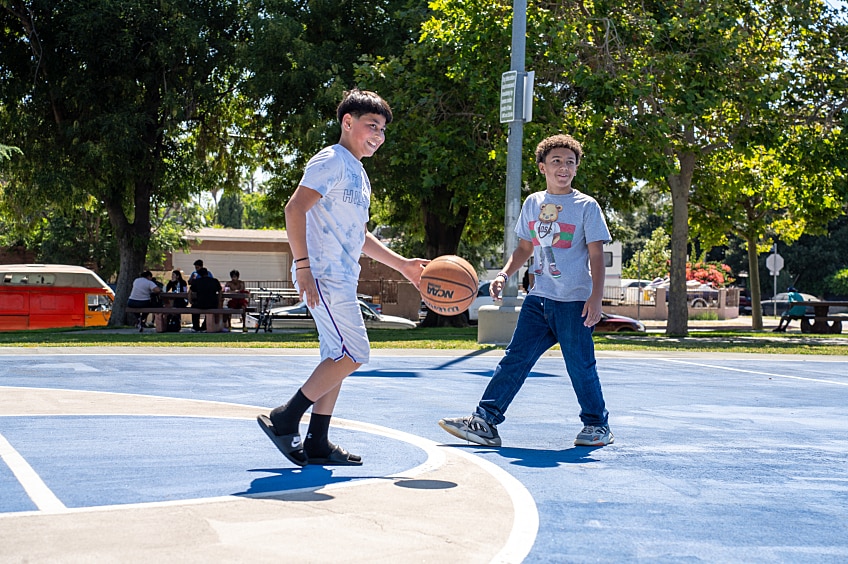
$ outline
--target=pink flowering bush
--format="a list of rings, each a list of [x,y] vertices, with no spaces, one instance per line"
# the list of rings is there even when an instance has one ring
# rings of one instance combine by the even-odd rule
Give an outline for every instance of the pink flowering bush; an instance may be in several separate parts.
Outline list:
[[[728,265],[716,262],[698,262],[693,264],[687,262],[686,269],[686,276],[687,280],[695,280],[704,284],[708,284],[714,288],[723,287],[735,281],[731,276],[731,270]]]

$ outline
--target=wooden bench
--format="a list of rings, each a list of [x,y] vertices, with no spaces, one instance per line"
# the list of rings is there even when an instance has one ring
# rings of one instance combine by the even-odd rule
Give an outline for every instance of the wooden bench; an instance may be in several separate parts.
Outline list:
[[[197,315],[208,315],[206,322],[207,332],[219,332],[224,328],[223,315],[237,315],[241,317],[243,331],[246,331],[246,308],[208,308],[186,307],[147,307],[141,308],[127,307],[125,311],[128,313],[145,314],[154,314],[155,331],[159,333],[166,332],[166,315],[186,314]]]
[[[801,333],[826,334],[840,334],[842,330],[842,321],[848,321],[848,316],[844,315],[830,315],[830,307],[848,307],[848,302],[834,301],[800,301],[791,303],[792,306],[799,305],[807,306],[813,308],[814,314],[795,315],[787,316],[793,320],[801,320]]]

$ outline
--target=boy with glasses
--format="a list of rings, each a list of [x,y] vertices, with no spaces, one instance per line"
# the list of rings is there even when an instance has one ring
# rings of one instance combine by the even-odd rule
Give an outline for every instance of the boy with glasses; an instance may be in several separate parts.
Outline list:
[[[505,283],[532,255],[536,264],[534,285],[523,302],[513,336],[474,413],[467,417],[441,419],[438,424],[451,435],[485,446],[502,446],[497,426],[505,420],[505,412],[541,355],[556,343],[560,344],[567,371],[581,409],[580,416],[583,426],[573,443],[578,446],[605,446],[614,442],[596,367],[592,335],[594,326],[601,320],[605,267],[602,244],[612,239],[600,208],[595,199],[571,188],[582,154],[582,145],[569,135],[555,135],[540,142],[535,153],[538,167],[546,181],[546,190],[532,194],[524,201],[516,229],[520,243],[490,286],[490,294],[497,300]]]

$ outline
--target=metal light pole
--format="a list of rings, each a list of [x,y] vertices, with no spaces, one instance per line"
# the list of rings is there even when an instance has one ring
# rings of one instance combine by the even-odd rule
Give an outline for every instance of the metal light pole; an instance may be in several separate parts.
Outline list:
[[[518,239],[514,230],[520,213],[520,200],[521,192],[524,109],[524,91],[526,36],[526,17],[527,5],[526,0],[513,0],[512,46],[510,70],[517,72],[514,105],[514,119],[509,123],[505,209],[504,263],[518,246]],[[504,305],[517,305],[518,286],[517,277],[513,277],[506,281],[503,291]]]
[[[530,112],[525,112],[525,89],[532,80],[528,79],[524,68],[526,24],[526,0],[513,0],[512,46],[510,71],[502,75],[500,109],[500,123],[509,123],[505,208],[504,264],[518,247],[518,238],[514,230],[520,213],[521,194],[523,123],[531,118]],[[501,306],[484,306],[480,308],[478,318],[478,343],[490,343],[503,344],[508,343],[516,325],[521,303],[518,298],[517,276],[506,280],[502,293],[503,301]]]

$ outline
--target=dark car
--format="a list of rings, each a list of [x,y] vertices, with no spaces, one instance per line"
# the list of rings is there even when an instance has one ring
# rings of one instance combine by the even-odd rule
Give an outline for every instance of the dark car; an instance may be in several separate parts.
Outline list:
[[[645,328],[644,324],[637,320],[626,316],[614,314],[602,313],[601,321],[595,327],[595,332],[645,332]]]
[[[789,293],[784,292],[776,294],[772,299],[761,301],[762,311],[763,316],[779,316],[790,309],[788,298]],[[804,301],[819,301],[819,299],[813,295],[801,293]],[[814,313],[813,307],[809,306],[807,308],[807,313],[812,314]]]
[[[752,302],[749,294],[747,290],[743,290],[739,292],[738,303],[738,311],[739,315],[752,315]]]

